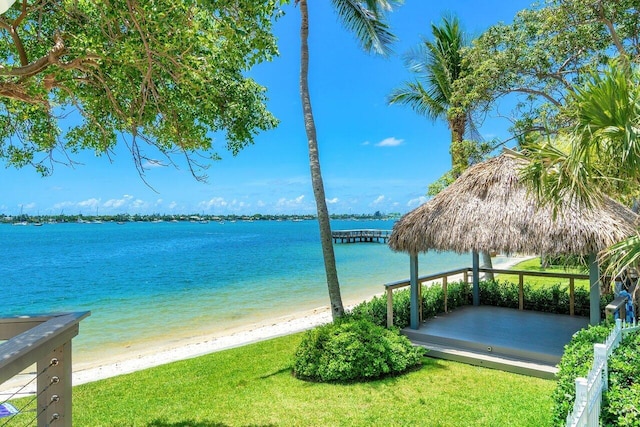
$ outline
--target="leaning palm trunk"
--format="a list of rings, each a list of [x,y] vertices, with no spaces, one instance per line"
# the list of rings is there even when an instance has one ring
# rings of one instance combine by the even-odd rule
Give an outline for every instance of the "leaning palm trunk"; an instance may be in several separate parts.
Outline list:
[[[482,261],[482,267],[484,268],[493,269],[492,261],[491,256],[489,252],[483,251],[482,253],[481,251]],[[494,280],[494,276],[493,272],[487,272],[484,276],[485,281],[486,280]]]
[[[312,185],[316,203],[323,257],[324,261],[332,316],[334,320],[344,314],[344,309],[341,296],[336,265],[329,218],[320,166],[316,130],[311,104],[308,83],[308,12],[306,0],[300,0],[299,5],[301,13],[301,56],[300,89],[304,118],[305,128],[308,140],[309,155]]]
[[[461,175],[461,173],[469,167],[469,161],[464,149],[464,135],[467,124],[467,116],[463,114],[450,117],[448,121],[451,132],[452,139],[450,148],[452,161],[452,170],[456,178]],[[491,256],[489,252],[481,252],[482,260],[482,267],[485,268],[491,269],[493,268]],[[494,280],[494,275],[492,271],[484,274],[484,280]]]

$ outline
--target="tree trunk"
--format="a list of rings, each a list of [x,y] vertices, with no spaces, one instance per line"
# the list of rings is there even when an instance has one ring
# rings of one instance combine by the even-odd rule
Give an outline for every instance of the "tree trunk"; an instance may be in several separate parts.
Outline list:
[[[309,63],[308,36],[309,27],[308,18],[307,0],[298,0],[301,14],[301,29],[300,33],[301,41],[300,91],[304,117],[305,128],[308,141],[309,156],[312,186],[316,203],[321,242],[332,316],[334,320],[344,314],[344,309],[341,297],[330,225],[330,220],[326,202],[324,187],[320,166],[315,123],[312,110],[308,84],[308,67]]]
[[[466,127],[466,122],[467,120],[465,115],[459,115],[448,118],[448,120],[451,133],[451,145],[450,149],[452,165],[452,170],[455,178],[461,175],[463,171],[468,168],[468,159],[464,147],[464,135]]]
[[[487,252],[483,251],[482,253],[481,251],[482,261],[482,267],[491,269],[493,268],[492,261],[491,257],[489,252]],[[484,278],[486,280],[494,280],[494,276],[493,272],[489,272],[491,273],[485,273]]]

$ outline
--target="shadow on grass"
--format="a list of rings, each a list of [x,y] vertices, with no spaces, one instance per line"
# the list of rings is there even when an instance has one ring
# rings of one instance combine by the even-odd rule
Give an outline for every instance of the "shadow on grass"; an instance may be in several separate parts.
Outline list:
[[[169,422],[162,420],[155,420],[146,425],[149,427],[229,427],[229,425],[224,423],[209,421],[199,421],[189,420],[173,422]],[[275,427],[275,425],[271,424],[258,425],[254,424],[249,424],[243,427]]]
[[[291,373],[291,367],[287,367],[276,371],[259,377],[259,379],[266,379],[280,374],[287,373]]]

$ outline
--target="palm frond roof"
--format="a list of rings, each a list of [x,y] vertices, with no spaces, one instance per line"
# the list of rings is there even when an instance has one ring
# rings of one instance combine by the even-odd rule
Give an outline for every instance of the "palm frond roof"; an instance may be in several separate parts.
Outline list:
[[[590,208],[566,201],[554,219],[551,206],[541,206],[536,198],[519,179],[519,170],[525,161],[506,152],[496,157],[473,166],[463,173],[457,180],[431,200],[403,216],[394,226],[388,243],[392,250],[415,254],[430,250],[466,253],[470,251],[559,255],[563,254],[586,255],[595,253],[635,233],[639,217],[629,209],[607,196],[599,207]]]

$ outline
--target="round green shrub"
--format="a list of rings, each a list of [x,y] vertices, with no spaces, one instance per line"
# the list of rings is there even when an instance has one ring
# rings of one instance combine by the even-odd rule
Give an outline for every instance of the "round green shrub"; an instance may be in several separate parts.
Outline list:
[[[348,317],[308,331],[305,335],[295,354],[293,373],[297,378],[322,382],[344,382],[362,380],[368,380],[401,373],[421,364],[425,351],[422,347],[414,347],[407,338],[399,334],[398,330],[386,329],[374,324],[368,319]]]

